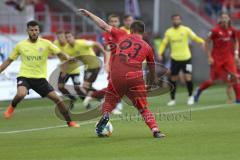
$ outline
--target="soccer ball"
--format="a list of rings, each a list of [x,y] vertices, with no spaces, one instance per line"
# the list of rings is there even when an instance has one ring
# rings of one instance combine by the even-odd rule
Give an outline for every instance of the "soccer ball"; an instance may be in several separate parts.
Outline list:
[[[105,127],[101,133],[97,133],[95,129],[95,133],[96,133],[98,137],[110,137],[111,136],[113,131],[113,127],[111,123],[112,122],[108,122]],[[96,127],[98,122],[97,122],[95,126]]]

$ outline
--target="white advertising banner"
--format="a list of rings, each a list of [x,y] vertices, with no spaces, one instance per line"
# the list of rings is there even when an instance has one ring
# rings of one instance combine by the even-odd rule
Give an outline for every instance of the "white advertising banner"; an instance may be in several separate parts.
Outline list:
[[[0,101],[6,100],[10,100],[14,97],[16,93],[17,87],[16,79],[20,68],[21,60],[16,60],[18,61],[15,61],[7,68],[5,72],[0,74]],[[0,36],[0,49],[1,53],[4,53],[5,60],[15,45],[17,41],[19,41],[27,37],[21,36],[20,36],[13,40],[10,40],[6,37],[4,37]],[[94,82],[93,87],[98,90],[99,89],[105,88],[107,85],[107,73],[103,70],[105,69],[101,69],[96,81]],[[48,67],[48,79],[51,74],[58,66],[60,62],[57,58],[53,58],[55,59],[49,59],[47,69]],[[37,93],[30,89],[29,93],[26,98],[40,98],[40,97]],[[80,81],[83,82],[84,71],[84,67],[80,67],[81,69],[80,77]],[[70,81],[66,84],[71,84],[73,83],[69,80]],[[1,60],[0,63],[1,65]]]

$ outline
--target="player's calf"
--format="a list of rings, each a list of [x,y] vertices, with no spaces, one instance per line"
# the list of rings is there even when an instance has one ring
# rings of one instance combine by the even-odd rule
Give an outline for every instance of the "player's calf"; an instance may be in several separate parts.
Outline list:
[[[156,138],[162,138],[166,136],[162,133],[161,133],[159,129],[155,118],[153,114],[150,110],[151,109],[145,108],[138,111],[141,113],[143,119],[147,125],[151,130],[153,134],[153,137]]]

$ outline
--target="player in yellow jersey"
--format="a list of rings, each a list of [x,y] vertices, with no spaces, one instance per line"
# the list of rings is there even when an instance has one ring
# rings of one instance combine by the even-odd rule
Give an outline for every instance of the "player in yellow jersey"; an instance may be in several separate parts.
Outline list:
[[[58,31],[56,34],[57,38],[54,42],[54,43],[62,52],[66,53],[64,52],[67,44],[67,41],[66,40],[64,31]]]
[[[162,60],[162,56],[167,45],[168,44],[170,44],[171,69],[170,82],[171,82],[173,86],[173,90],[171,92],[171,100],[168,104],[168,106],[172,106],[176,104],[175,98],[177,78],[179,73],[181,70],[183,71],[188,91],[189,96],[187,104],[189,105],[193,105],[194,103],[194,98],[192,95],[193,90],[192,73],[191,53],[189,47],[189,40],[192,40],[198,43],[202,44],[203,48],[205,43],[203,39],[197,36],[190,28],[183,25],[182,24],[181,16],[179,15],[173,15],[172,18],[172,24],[173,26],[166,31],[165,36],[163,40],[159,49],[159,56]]]
[[[65,83],[67,82],[70,77],[73,83],[74,87],[74,88],[77,94],[81,96],[81,98],[84,97],[85,94],[81,89],[79,85],[80,85],[79,74],[80,70],[77,68],[78,69],[71,70],[71,69],[67,71],[67,75],[63,75],[62,72],[59,74],[58,83],[58,88],[61,93],[70,98],[70,108],[71,110],[74,106],[74,103],[76,100],[75,96],[70,93],[65,87]],[[57,38],[54,42],[54,44],[60,48],[62,52],[66,53],[66,54],[70,55],[67,48],[68,44],[65,36],[65,32],[61,31],[58,31],[56,34]],[[72,64],[68,67],[74,67],[74,65],[79,65],[77,64]]]
[[[98,50],[100,50],[105,56],[105,51],[102,46],[98,43],[96,42],[83,39],[75,39],[71,32],[66,32],[65,35],[68,43],[65,49],[69,56],[73,57],[77,59],[76,63],[80,63],[79,62],[83,63],[85,69],[83,87],[80,87],[80,83],[79,76],[80,73],[79,64],[70,64],[74,66],[69,68],[71,69],[68,69],[67,73],[65,76],[61,76],[58,83],[64,87],[64,85],[69,78],[70,77],[72,78],[74,83],[74,87],[77,93],[80,97],[83,100],[88,93],[88,92],[94,90],[92,87],[92,84],[96,79],[100,69],[101,64],[100,61],[96,55],[94,51],[95,46]],[[73,102],[74,101],[77,100],[72,96],[71,98]],[[89,109],[91,105],[87,105],[86,108]]]
[[[124,15],[123,20],[124,27],[123,25],[120,29],[122,29],[128,33],[129,35],[130,33],[130,27],[134,20],[133,16],[129,15]]]
[[[31,21],[27,23],[27,30],[29,38],[18,43],[6,61],[3,62],[0,67],[0,73],[6,69],[11,63],[19,57],[21,57],[21,64],[20,71],[17,78],[17,93],[5,112],[4,113],[4,118],[9,118],[12,116],[17,104],[22,101],[27,94],[30,89],[32,89],[36,92],[43,97],[47,97],[55,103],[67,122],[69,127],[80,127],[77,123],[71,120],[68,110],[63,101],[55,92],[53,88],[46,79],[47,75],[47,63],[48,55],[51,54],[57,55],[61,59],[67,60],[67,56],[65,54],[61,53],[60,49],[53,44],[49,41],[45,39],[39,37],[40,30],[39,25],[36,21]]]

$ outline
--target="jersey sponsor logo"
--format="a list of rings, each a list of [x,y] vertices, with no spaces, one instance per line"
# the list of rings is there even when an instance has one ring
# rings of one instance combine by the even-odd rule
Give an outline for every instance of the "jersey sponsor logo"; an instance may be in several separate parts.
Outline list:
[[[27,60],[30,61],[41,61],[42,60],[42,56],[26,56]]]

